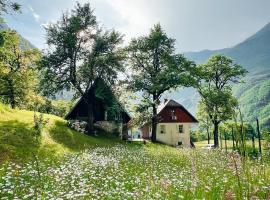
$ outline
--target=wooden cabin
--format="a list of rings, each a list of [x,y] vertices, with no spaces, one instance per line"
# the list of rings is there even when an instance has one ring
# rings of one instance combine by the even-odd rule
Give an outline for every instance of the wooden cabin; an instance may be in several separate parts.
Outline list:
[[[121,125],[124,132],[127,132],[127,125],[131,118],[122,106],[113,93],[110,87],[101,79],[97,79],[93,84],[86,94],[86,98],[93,100],[88,102],[92,102],[93,113],[94,123],[99,124],[102,122],[108,122]],[[65,119],[70,120],[78,120],[87,122],[88,118],[88,107],[84,99],[81,97],[70,111],[66,116]]]

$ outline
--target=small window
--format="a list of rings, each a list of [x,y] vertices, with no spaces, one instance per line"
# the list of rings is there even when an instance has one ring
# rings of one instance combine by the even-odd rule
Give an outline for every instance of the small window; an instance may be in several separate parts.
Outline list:
[[[183,126],[184,125],[179,125],[178,128],[179,133],[184,133]]]
[[[172,116],[172,118],[171,116],[172,120],[177,120],[177,116]]]
[[[177,117],[174,109],[171,109],[170,113],[171,112],[170,114],[171,116],[172,121],[173,120],[177,120]]]
[[[165,134],[166,132],[165,125],[160,125],[160,134]]]

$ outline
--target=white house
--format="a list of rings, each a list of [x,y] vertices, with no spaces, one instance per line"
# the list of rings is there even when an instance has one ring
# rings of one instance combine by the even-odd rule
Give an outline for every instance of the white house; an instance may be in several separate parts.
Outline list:
[[[156,137],[157,141],[166,144],[174,146],[190,147],[191,143],[190,142],[190,130],[192,125],[198,123],[197,119],[185,109],[182,105],[177,102],[173,100],[165,100],[165,102],[158,107],[158,117],[157,132]],[[142,132],[142,137],[146,139],[151,137],[151,124],[149,121],[140,128]]]

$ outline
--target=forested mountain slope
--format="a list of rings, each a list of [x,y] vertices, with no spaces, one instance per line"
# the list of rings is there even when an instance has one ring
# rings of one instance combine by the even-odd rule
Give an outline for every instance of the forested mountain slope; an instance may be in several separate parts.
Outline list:
[[[239,100],[242,110],[245,116],[245,120],[253,122],[258,116],[264,126],[266,125],[270,126],[270,56],[270,23],[265,26],[259,31],[255,34],[239,44],[233,47],[219,50],[206,50],[198,52],[188,52],[184,55],[191,60],[195,61],[197,63],[202,63],[206,61],[211,55],[216,54],[223,54],[228,56],[232,58],[236,62],[246,68],[250,72],[245,79],[245,83],[238,85],[234,87],[234,93]],[[173,95],[179,98],[183,102],[192,102],[192,104],[189,103],[189,107],[195,112],[196,108],[194,101],[198,101],[199,98],[198,95],[192,95],[191,97],[194,99],[190,99],[190,94],[186,96],[186,92],[181,92]]]

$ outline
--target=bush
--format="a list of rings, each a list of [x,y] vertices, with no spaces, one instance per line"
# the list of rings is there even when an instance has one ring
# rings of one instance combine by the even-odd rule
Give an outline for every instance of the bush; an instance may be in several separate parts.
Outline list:
[[[248,147],[250,146],[246,147],[246,155],[250,157],[251,158],[256,158],[259,156],[259,152],[258,149],[255,148],[255,149],[252,147]]]

